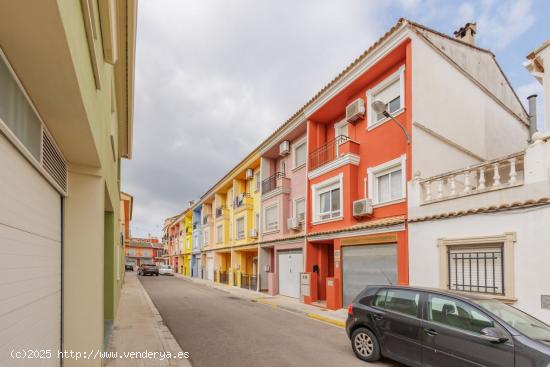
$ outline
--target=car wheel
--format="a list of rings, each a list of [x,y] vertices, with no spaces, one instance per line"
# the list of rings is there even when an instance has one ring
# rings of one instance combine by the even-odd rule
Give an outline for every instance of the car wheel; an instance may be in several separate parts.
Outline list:
[[[374,362],[380,360],[380,346],[378,341],[375,335],[369,330],[365,328],[357,328],[353,333],[351,338],[352,348],[356,356],[360,359],[367,362]]]

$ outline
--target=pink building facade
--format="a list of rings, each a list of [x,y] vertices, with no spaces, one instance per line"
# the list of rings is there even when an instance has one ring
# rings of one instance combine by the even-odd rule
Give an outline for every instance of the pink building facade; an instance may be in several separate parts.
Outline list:
[[[272,295],[279,294],[294,298],[300,298],[299,282],[300,275],[304,268],[306,185],[307,138],[306,133],[306,123],[287,130],[280,131],[276,140],[261,153],[262,158],[261,167],[262,184],[261,190],[262,210],[259,218],[260,238],[259,264],[261,273],[260,278],[260,290],[265,291]]]

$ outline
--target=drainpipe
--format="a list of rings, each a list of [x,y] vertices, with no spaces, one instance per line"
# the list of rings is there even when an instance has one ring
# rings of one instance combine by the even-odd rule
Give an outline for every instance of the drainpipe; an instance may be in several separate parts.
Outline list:
[[[529,105],[529,143],[532,143],[532,138],[533,134],[537,132],[537,123],[536,104],[537,96],[538,95],[534,94],[527,97],[527,98]]]

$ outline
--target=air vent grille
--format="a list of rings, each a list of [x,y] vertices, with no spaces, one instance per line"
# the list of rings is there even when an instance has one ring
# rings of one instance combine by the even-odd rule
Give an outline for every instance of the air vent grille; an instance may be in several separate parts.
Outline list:
[[[42,159],[42,165],[45,170],[64,192],[67,192],[67,165],[63,157],[53,141],[51,137],[45,129],[43,129]]]

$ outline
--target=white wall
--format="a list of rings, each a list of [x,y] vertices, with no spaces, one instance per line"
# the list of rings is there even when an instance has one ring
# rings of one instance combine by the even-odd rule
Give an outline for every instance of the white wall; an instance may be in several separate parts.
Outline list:
[[[541,294],[550,295],[550,230],[550,206],[489,214],[479,214],[434,221],[414,222],[409,224],[410,284],[418,286],[439,287],[439,266],[437,240],[441,238],[458,238],[476,236],[502,235],[506,232],[515,232],[517,236],[517,241],[515,245],[515,292],[518,302],[513,305],[550,324],[550,310],[541,309]]]
[[[492,159],[522,150],[527,146],[528,129],[459,70],[417,36],[413,35],[412,51],[413,67],[412,77],[413,103],[412,117],[413,123],[419,123],[440,135],[456,143],[484,159]],[[420,172],[423,177],[427,177],[476,163],[476,159],[442,142],[431,135],[420,131],[419,127],[413,127],[413,172]],[[492,60],[478,57],[478,62],[492,63],[483,66],[487,68],[497,67]],[[480,52],[464,48],[464,57],[474,56],[473,52]],[[455,56],[462,50],[455,50]]]

